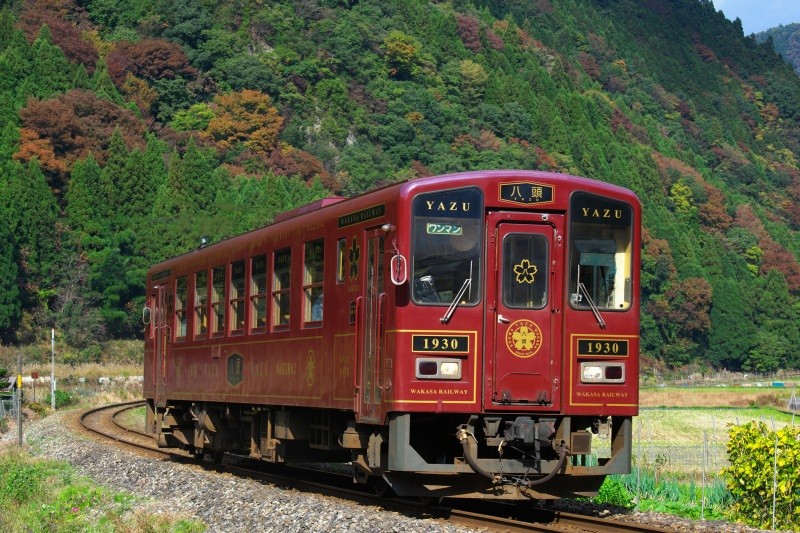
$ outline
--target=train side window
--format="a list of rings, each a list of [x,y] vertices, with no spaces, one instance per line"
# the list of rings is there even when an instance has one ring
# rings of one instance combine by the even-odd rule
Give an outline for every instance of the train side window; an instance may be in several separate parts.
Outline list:
[[[263,331],[266,327],[267,319],[267,256],[263,254],[252,258],[251,263],[251,327],[255,330]]]
[[[229,288],[230,326],[231,333],[243,333],[245,322],[245,261],[238,261],[231,264],[231,279]]]
[[[285,248],[274,253],[273,277],[272,299],[273,297],[273,315],[272,324],[275,329],[284,329],[289,325],[290,319],[290,303],[291,255],[291,248]]]
[[[187,329],[188,288],[187,279],[186,275],[176,279],[175,323],[175,334],[176,340],[182,340],[186,339]]]
[[[214,267],[212,271],[212,280],[211,307],[212,333],[216,335],[224,333],[226,312],[225,297],[225,272],[226,270],[225,265]]]
[[[342,238],[337,240],[336,279],[336,283],[340,284],[344,283],[345,279],[345,266],[347,250],[346,243],[346,239]]]
[[[630,308],[632,296],[632,209],[630,205],[616,200],[583,193],[575,193],[571,199],[570,232],[570,275],[569,286],[571,307],[579,309],[590,309],[594,306],[600,310],[614,310],[623,311]]]
[[[324,254],[324,239],[318,239],[305,243],[304,251],[304,275],[303,282],[304,304],[304,323],[308,325],[316,325],[322,322],[323,318],[323,276]]]
[[[207,308],[208,292],[208,271],[201,271],[196,273],[195,278],[194,318],[194,333],[195,337],[202,337],[207,334],[208,326]]]

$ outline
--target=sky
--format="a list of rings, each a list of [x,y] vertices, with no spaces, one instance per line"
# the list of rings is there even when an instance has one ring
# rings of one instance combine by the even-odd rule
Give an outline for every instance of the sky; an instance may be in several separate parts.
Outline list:
[[[722,11],[728,19],[733,20],[738,17],[741,21],[745,35],[757,33],[782,24],[800,23],[800,0],[712,0],[715,8]]]

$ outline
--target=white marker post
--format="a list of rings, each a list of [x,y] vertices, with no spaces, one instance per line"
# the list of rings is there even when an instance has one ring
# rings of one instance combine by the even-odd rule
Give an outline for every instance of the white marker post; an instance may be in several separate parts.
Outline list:
[[[55,397],[56,386],[55,377],[55,368],[54,364],[55,356],[55,340],[54,327],[51,331],[51,407],[54,411],[56,406]]]

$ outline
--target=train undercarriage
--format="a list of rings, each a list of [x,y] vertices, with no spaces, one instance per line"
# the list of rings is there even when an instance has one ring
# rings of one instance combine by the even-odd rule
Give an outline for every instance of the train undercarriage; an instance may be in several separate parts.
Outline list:
[[[208,454],[219,460],[223,453],[233,453],[268,462],[280,463],[296,461],[312,462],[351,463],[354,481],[389,489],[401,496],[430,498],[450,497],[500,499],[542,499],[596,495],[606,475],[630,472],[631,439],[631,417],[541,416],[520,413],[475,415],[419,413],[392,413],[385,425],[357,424],[351,411],[293,407],[173,401],[157,409],[151,399],[148,403],[146,426],[160,447],[184,448],[197,456]],[[609,458],[595,458],[592,448],[594,433],[606,434],[610,443]]]

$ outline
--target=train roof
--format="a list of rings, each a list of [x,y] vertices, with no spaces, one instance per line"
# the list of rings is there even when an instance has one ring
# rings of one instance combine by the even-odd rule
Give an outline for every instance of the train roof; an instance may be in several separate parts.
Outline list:
[[[148,272],[163,270],[190,257],[199,259],[206,254],[213,254],[215,249],[225,246],[236,246],[236,240],[245,245],[256,235],[263,233],[265,237],[279,226],[290,224],[292,227],[303,222],[297,219],[324,211],[331,217],[346,213],[353,209],[353,204],[368,197],[373,198],[376,203],[411,194],[418,188],[444,183],[453,188],[473,186],[482,180],[518,179],[543,180],[558,183],[569,182],[573,185],[598,194],[612,194],[625,197],[638,204],[638,199],[634,193],[626,188],[603,181],[556,172],[506,169],[507,170],[479,170],[416,178],[392,184],[348,198],[342,197],[330,197],[315,201],[277,215],[271,224],[207,245],[202,245],[183,254],[170,258],[151,266]]]

